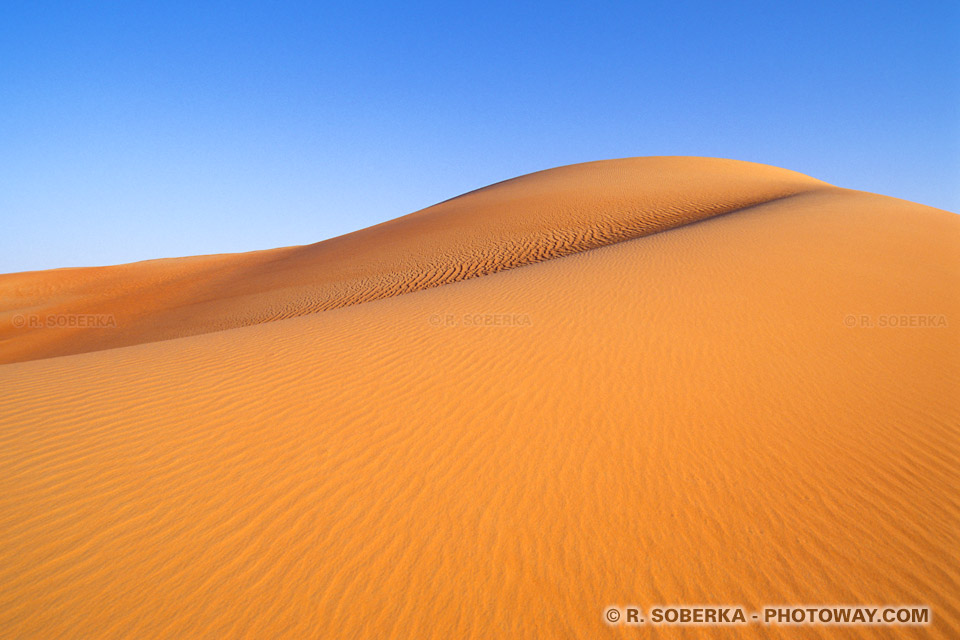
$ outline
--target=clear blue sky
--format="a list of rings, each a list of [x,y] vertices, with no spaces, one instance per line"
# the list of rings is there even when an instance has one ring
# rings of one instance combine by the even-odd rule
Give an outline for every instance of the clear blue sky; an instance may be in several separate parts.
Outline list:
[[[44,2],[7,0],[0,10],[0,272],[126,262],[160,257],[240,251],[314,242],[393,218],[492,182],[557,165],[626,156],[688,155],[736,158],[790,168],[833,183],[960,211],[960,11],[956,2],[848,2],[472,3],[178,2]]]

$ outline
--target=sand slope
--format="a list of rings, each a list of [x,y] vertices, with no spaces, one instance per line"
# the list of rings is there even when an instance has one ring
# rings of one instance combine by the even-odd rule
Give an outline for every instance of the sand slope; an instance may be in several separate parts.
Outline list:
[[[13,638],[159,637],[534,638],[748,635],[762,637],[955,637],[960,635],[960,407],[960,223],[955,215],[889,198],[839,189],[791,172],[731,161],[655,158],[576,165],[508,181],[371,229],[320,244],[276,251],[3,276],[4,314],[93,309],[124,318],[114,335],[43,329],[4,333],[4,358],[0,380],[0,629]],[[630,603],[797,604],[917,603],[932,606],[934,623],[926,628],[631,629],[603,624],[605,606]],[[946,326],[868,327],[865,321],[900,315],[945,317]]]

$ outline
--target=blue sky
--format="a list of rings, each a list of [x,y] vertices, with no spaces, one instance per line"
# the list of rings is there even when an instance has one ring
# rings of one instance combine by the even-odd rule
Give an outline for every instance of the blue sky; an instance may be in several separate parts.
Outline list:
[[[960,202],[960,8],[950,2],[750,3],[678,2],[648,3],[376,3],[104,2],[3,2],[0,15],[0,272],[118,263],[163,257],[251,250],[315,242],[393,218],[492,182],[559,165],[626,156],[683,155],[727,157],[787,167],[842,186],[891,195],[958,212]]]

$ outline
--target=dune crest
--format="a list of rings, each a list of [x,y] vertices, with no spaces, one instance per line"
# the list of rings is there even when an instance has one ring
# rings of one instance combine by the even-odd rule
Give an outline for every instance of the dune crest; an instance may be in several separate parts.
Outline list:
[[[161,260],[110,267],[54,270],[0,276],[0,363],[29,360],[199,334],[304,315],[413,292],[602,247],[829,186],[795,172],[745,162],[700,158],[636,158],[574,165],[535,173],[480,189],[398,219],[317,244],[241,254]],[[20,316],[43,319],[56,314],[86,314],[110,317],[116,326],[101,331],[13,327],[13,318]]]

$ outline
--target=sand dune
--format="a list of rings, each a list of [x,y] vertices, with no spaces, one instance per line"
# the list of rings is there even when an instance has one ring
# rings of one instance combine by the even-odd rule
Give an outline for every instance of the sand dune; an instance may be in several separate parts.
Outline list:
[[[741,162],[686,158],[646,158],[574,165],[500,183],[375,227],[314,245],[259,252],[0,276],[0,529],[0,629],[11,638],[335,638],[478,638],[727,637],[960,637],[960,330],[960,220],[953,214],[890,198],[841,189],[789,171]],[[766,604],[923,604],[933,611],[929,627],[631,628],[604,624],[607,605],[738,604],[752,611]],[[14,328],[13,317],[52,314],[109,314],[115,329]]]

